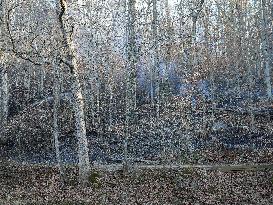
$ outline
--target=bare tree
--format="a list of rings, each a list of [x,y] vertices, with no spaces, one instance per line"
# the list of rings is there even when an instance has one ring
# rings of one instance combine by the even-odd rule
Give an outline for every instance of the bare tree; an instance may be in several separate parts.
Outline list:
[[[7,14],[6,15],[7,9],[7,2],[3,0],[1,3],[2,3],[0,13],[0,42],[0,59],[1,79],[1,85],[0,94],[1,98],[0,109],[0,140],[3,136],[3,129],[4,127],[7,123],[8,116],[8,112],[9,106],[8,108],[9,96],[9,85],[8,72],[9,58],[10,56],[8,48],[7,37],[7,26],[6,22]]]
[[[54,101],[53,108],[53,132],[55,151],[57,163],[62,180],[63,178],[63,171],[62,166],[60,149],[59,134],[60,132],[58,123],[58,119],[60,102],[60,74],[57,62],[56,63],[57,58],[55,59],[54,59],[52,64],[53,64],[54,75],[53,94]]]
[[[76,133],[78,140],[79,175],[79,179],[81,184],[86,184],[88,177],[90,169],[88,141],[87,142],[86,131],[85,119],[84,110],[84,102],[81,85],[79,75],[79,71],[78,62],[75,51],[75,46],[73,40],[66,29],[70,25],[66,25],[67,21],[64,20],[65,15],[68,15],[67,11],[68,13],[69,6],[65,0],[56,0],[58,18],[63,38],[65,48],[68,53],[68,60],[71,60],[68,64],[73,81],[72,89],[73,97],[74,97],[73,106],[75,115],[76,127]],[[72,25],[72,27],[76,25]]]
[[[272,94],[271,75],[270,62],[269,45],[268,26],[268,18],[269,20],[268,11],[267,13],[268,7],[266,6],[270,4],[269,3],[267,0],[261,0],[261,9],[262,17],[261,15],[262,21],[262,44],[263,54],[263,58],[265,77],[265,82],[267,89],[267,96],[270,101],[272,98]]]
[[[153,61],[152,70],[151,89],[151,95],[152,105],[154,108],[155,104],[154,104],[156,101],[156,116],[159,117],[160,101],[160,83],[159,68],[158,49],[158,17],[157,4],[157,0],[153,0],[153,19],[152,24],[153,52]]]
[[[128,139],[130,138],[131,132],[131,127],[134,120],[134,111],[136,107],[136,37],[135,33],[136,13],[136,1],[134,0],[128,0],[128,24],[127,28],[128,42],[127,49],[128,55],[127,53],[128,59],[127,58],[128,65],[127,65],[126,88],[126,123],[125,121],[126,130],[124,142],[124,155],[125,161],[124,160],[125,169],[128,165]]]

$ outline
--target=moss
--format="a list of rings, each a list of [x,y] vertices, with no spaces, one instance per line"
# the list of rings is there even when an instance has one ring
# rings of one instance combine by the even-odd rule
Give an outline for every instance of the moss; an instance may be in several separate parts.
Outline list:
[[[101,186],[102,185],[100,180],[101,176],[98,172],[94,171],[91,171],[88,179],[89,183],[95,187],[96,188],[100,188]]]
[[[192,167],[186,167],[188,168],[184,168],[182,171],[182,175],[192,175],[194,172],[194,168]]]

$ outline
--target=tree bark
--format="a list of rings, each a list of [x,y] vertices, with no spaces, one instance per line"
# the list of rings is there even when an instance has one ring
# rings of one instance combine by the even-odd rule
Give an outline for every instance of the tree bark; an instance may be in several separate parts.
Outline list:
[[[60,101],[60,83],[59,68],[56,66],[58,66],[55,61],[55,58],[53,64],[54,76],[53,95],[54,96],[53,111],[53,129],[54,143],[56,158],[58,168],[60,173],[61,179],[63,179],[63,173],[61,159],[60,151],[59,134],[58,117]]]
[[[45,73],[45,69],[42,67],[40,67],[39,70],[39,77],[38,92],[39,98],[43,98],[44,92],[44,85]]]
[[[3,131],[4,126],[7,124],[8,115],[8,111],[9,93],[9,82],[7,70],[7,60],[4,58],[7,58],[7,56],[3,56],[5,57],[2,57],[0,66],[2,67],[1,70],[1,117],[0,115],[1,121],[1,136],[2,138],[4,134]]]
[[[267,0],[261,0],[261,4],[262,20],[262,43],[263,55],[265,78],[265,82],[266,86],[267,96],[269,100],[272,100],[272,91],[271,78],[271,74],[269,50],[268,28],[268,21],[267,4]]]
[[[159,117],[160,101],[160,84],[159,80],[160,76],[159,75],[158,50],[158,17],[157,4],[157,0],[153,0],[153,19],[152,26],[153,46],[153,62],[152,69],[151,88],[151,101],[153,108],[155,105],[156,102],[156,116]]]
[[[58,11],[58,16],[61,30],[63,37],[65,47],[68,55],[68,59],[70,58],[72,62],[69,62],[70,72],[73,82],[72,89],[73,99],[74,97],[73,107],[75,115],[76,127],[76,135],[78,139],[78,152],[79,164],[78,162],[79,170],[79,182],[84,185],[87,183],[90,170],[89,153],[88,143],[86,135],[86,129],[84,109],[84,101],[82,91],[79,74],[79,69],[75,49],[74,43],[68,34],[69,33],[65,30],[67,21],[63,20],[64,15],[67,15],[67,5],[65,0],[56,0]]]
[[[126,80],[126,114],[125,127],[126,127],[124,143],[124,164],[126,170],[128,166],[128,140],[131,134],[131,126],[134,120],[134,112],[136,104],[136,39],[135,30],[136,12],[135,7],[136,1],[134,0],[129,0],[128,5],[128,12],[129,16],[128,23],[128,45],[127,49],[128,55],[128,64]]]
[[[1,104],[0,111],[0,138],[4,137],[3,129],[6,124],[7,124],[8,115],[9,89],[9,82],[7,70],[8,62],[9,55],[6,50],[7,48],[7,40],[5,36],[6,36],[6,23],[5,25],[6,17],[6,10],[7,4],[6,0],[2,0],[2,3],[0,11],[0,17],[2,21],[0,23],[0,39],[1,37],[0,46],[0,59],[1,79],[1,101],[0,106]]]

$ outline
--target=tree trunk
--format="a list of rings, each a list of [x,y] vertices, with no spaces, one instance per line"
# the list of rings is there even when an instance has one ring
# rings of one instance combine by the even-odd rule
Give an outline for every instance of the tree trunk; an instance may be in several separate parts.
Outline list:
[[[85,119],[84,110],[84,101],[82,93],[81,85],[79,80],[79,76],[78,72],[74,72],[73,79],[73,86],[72,90],[74,99],[74,104],[73,108],[75,113],[76,123],[76,130],[78,141],[78,147],[79,169],[79,179],[81,183],[85,184],[87,181],[90,169],[89,155],[88,140],[87,142],[86,131]],[[77,62],[75,58],[73,60],[73,66],[76,71],[77,69]]]
[[[6,34],[6,28],[5,24],[6,16],[6,8],[8,3],[6,0],[2,0],[2,3],[0,11],[0,17],[2,21],[0,23],[0,39],[2,40],[0,43],[0,57],[1,87],[1,93],[0,91],[1,97],[0,101],[1,99],[0,106],[1,104],[0,111],[0,138],[3,138],[4,133],[3,132],[3,127],[7,124],[8,114],[9,89],[8,72],[7,74],[8,68],[7,70],[9,54],[7,53],[5,49],[7,49],[7,39],[5,38]]]
[[[7,60],[4,58],[7,58],[7,56],[2,56],[1,62],[0,67],[1,65],[1,108],[0,112],[1,116],[0,115],[1,127],[1,132],[0,130],[1,138],[2,138],[4,134],[3,129],[6,124],[7,124],[8,114],[8,110],[9,92],[9,86],[7,68]]]
[[[134,120],[134,113],[136,102],[136,45],[135,26],[136,14],[135,7],[136,1],[134,0],[129,0],[128,5],[128,12],[129,16],[128,23],[128,46],[127,50],[128,54],[128,65],[127,69],[126,90],[126,120],[125,124],[126,130],[124,142],[124,164],[126,170],[128,166],[128,140],[131,134],[131,126]]]
[[[201,0],[196,9],[193,11],[192,16],[192,29],[191,34],[190,53],[189,64],[191,75],[194,76],[196,69],[197,64],[196,51],[197,29],[197,24],[198,18],[202,9],[204,2],[205,1]],[[192,89],[190,94],[191,106],[191,117],[190,115],[191,123],[190,121],[191,126],[191,130],[193,133],[197,131],[201,127],[197,126],[197,119],[195,115],[196,110],[198,102],[197,97],[197,86],[195,77],[193,77],[193,82],[191,83]]]
[[[272,100],[272,94],[271,75],[270,61],[269,54],[269,48],[268,29],[268,21],[267,4],[267,0],[261,0],[262,23],[262,42],[263,56],[265,77],[265,81],[267,93],[267,96],[269,100]]]
[[[55,58],[53,64],[54,76],[53,95],[54,96],[53,111],[53,128],[54,144],[56,157],[57,165],[58,166],[61,178],[62,180],[63,178],[63,173],[61,161],[60,151],[59,134],[58,117],[60,101],[60,83],[59,68],[56,66],[58,66],[55,61]]]
[[[153,44],[153,49],[154,47],[153,54],[153,61],[152,70],[151,89],[151,98],[152,106],[154,107],[156,101],[156,116],[159,117],[160,101],[159,80],[160,76],[159,75],[158,50],[158,19],[157,4],[157,0],[153,0],[153,20],[152,24]]]
[[[28,67],[25,71],[24,76],[24,85],[27,91],[26,94],[26,98],[28,102],[30,98],[30,94],[31,78],[31,67],[27,64],[25,65]]]
[[[38,92],[39,98],[43,98],[44,90],[44,85],[45,73],[45,69],[42,67],[40,67],[39,70],[39,77]]]
[[[84,102],[81,85],[79,75],[79,71],[78,64],[74,44],[68,33],[65,28],[65,23],[68,22],[63,19],[63,15],[67,15],[67,6],[65,0],[57,0],[57,7],[59,11],[58,14],[61,30],[64,40],[65,47],[68,55],[72,62],[69,62],[70,72],[72,76],[73,85],[72,86],[72,91],[74,100],[73,103],[73,107],[75,115],[76,127],[76,135],[78,139],[78,152],[79,164],[78,162],[79,170],[79,182],[84,185],[87,183],[90,170],[89,153],[88,143],[86,135],[86,129],[84,109]]]
[[[93,89],[91,89],[94,83],[94,79],[93,74],[94,70],[93,69],[90,71],[88,71],[88,82],[86,83],[89,83],[90,88],[88,92],[88,98],[87,96],[89,106],[88,107],[90,113],[89,115],[89,119],[90,117],[92,127],[95,127],[95,96],[94,96],[95,94]]]

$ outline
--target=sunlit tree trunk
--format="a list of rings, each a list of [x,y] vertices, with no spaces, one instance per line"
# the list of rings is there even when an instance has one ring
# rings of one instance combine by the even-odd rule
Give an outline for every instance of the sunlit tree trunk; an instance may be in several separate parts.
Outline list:
[[[76,134],[78,141],[78,152],[79,164],[78,162],[79,170],[79,182],[82,184],[87,184],[88,177],[90,170],[89,153],[88,143],[86,135],[86,129],[84,109],[84,102],[80,80],[79,73],[78,61],[76,56],[74,43],[68,34],[66,30],[66,21],[63,19],[64,15],[67,15],[67,5],[65,0],[57,0],[57,7],[59,11],[58,14],[61,30],[64,40],[64,45],[67,50],[68,55],[71,59],[71,64],[69,65],[70,69],[70,73],[72,76],[72,83],[73,103],[73,107],[75,115],[76,127]]]
[[[88,143],[86,135],[86,127],[85,122],[84,107],[82,91],[78,73],[77,68],[77,64],[76,59],[73,59],[74,74],[73,75],[73,86],[72,90],[74,99],[74,109],[76,121],[76,130],[78,141],[78,146],[79,168],[79,174],[80,182],[81,182],[85,183],[85,179],[86,181],[90,170],[90,165],[88,151],[89,153],[88,144]]]

